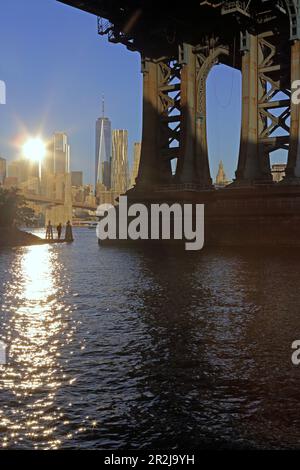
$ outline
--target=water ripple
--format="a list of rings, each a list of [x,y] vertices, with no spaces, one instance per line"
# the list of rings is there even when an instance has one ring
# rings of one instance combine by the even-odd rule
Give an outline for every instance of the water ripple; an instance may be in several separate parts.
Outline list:
[[[9,344],[9,362],[0,368],[0,446],[7,448],[51,449],[60,448],[114,449],[131,448],[209,448],[213,447],[298,448],[300,435],[300,406],[298,396],[300,373],[290,362],[290,344],[300,333],[299,297],[300,267],[298,256],[290,253],[261,253],[220,251],[206,251],[198,254],[178,253],[173,250],[163,251],[99,248],[93,232],[83,229],[76,232],[76,242],[72,245],[27,247],[1,251],[0,256],[1,295],[0,318],[0,339]]]

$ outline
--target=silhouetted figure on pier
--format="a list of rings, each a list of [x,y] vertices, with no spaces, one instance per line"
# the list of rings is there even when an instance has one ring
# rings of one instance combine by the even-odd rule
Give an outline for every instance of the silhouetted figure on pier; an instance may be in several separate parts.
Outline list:
[[[51,224],[51,222],[49,219],[48,224],[46,228],[46,239],[51,240],[49,239],[53,240],[53,228]]]
[[[61,238],[62,229],[62,225],[60,222],[57,227],[58,240],[62,239]]]
[[[73,242],[74,240],[72,231],[72,227],[70,221],[68,221],[66,225],[65,240],[65,241],[69,242]]]

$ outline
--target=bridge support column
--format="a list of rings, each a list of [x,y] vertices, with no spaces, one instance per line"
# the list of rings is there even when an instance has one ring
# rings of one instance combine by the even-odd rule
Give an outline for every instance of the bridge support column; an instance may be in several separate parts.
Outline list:
[[[291,113],[290,136],[290,141],[288,161],[286,171],[286,177],[283,183],[300,184],[300,106],[291,102]],[[300,40],[298,39],[292,44],[291,49],[291,82],[300,79]]]
[[[289,127],[287,120],[290,115],[290,96],[286,64],[282,62],[283,50],[289,44],[283,42],[279,33],[269,31],[256,36],[247,33],[243,36],[242,79],[242,122],[240,152],[235,184],[272,183],[269,153],[278,149],[287,149],[289,142]],[[279,92],[286,94],[286,98],[275,99]],[[276,131],[280,130],[282,135]]]
[[[152,188],[156,186],[191,184],[200,189],[207,189],[212,187],[212,180],[209,167],[207,141],[206,114],[206,82],[208,74],[212,67],[217,61],[220,54],[229,55],[229,49],[224,47],[198,49],[184,43],[179,59],[163,58],[156,60],[144,59],[143,119],[143,127],[141,157],[138,176],[136,182],[136,189]]]
[[[144,188],[151,187],[162,184],[170,184],[172,180],[172,168],[171,161],[179,156],[179,141],[180,119],[180,66],[177,61],[171,58],[162,58],[158,60],[144,59],[143,64],[143,125],[141,155],[139,170],[136,182],[136,188]]]
[[[137,186],[151,186],[157,179],[157,174],[156,159],[159,152],[158,114],[158,64],[153,61],[145,59],[143,62],[143,116],[142,141],[140,162],[138,176],[136,182]]]
[[[207,76],[212,65],[208,66],[209,59],[200,54],[189,45],[185,45],[186,51],[186,62],[183,66],[181,73],[181,114],[182,112],[181,125],[180,156],[176,176],[176,180],[180,183],[197,185],[200,189],[212,188],[212,180],[209,167],[207,139],[206,114],[206,84]]]
[[[236,174],[236,182],[240,182],[253,179],[258,175],[258,169],[257,138],[258,133],[257,126],[257,43],[257,39],[253,36],[248,36],[248,45],[249,49],[244,52],[242,59],[242,116],[241,135],[240,152],[238,164],[238,168]]]

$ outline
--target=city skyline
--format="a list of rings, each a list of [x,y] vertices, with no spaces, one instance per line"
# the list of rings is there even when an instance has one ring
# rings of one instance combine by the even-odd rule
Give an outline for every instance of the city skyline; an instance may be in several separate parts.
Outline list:
[[[43,173],[54,174],[61,174],[65,173],[76,174],[81,174],[84,181],[84,171],[81,169],[73,169],[71,154],[71,147],[68,136],[65,132],[61,132],[55,131],[50,138],[47,138],[44,142],[46,149],[46,154],[41,163],[41,168]],[[28,160],[26,156],[20,150],[20,156],[10,160],[0,154],[0,170],[5,163],[7,177],[17,178],[22,182],[28,178],[28,168],[30,167],[33,176],[38,176],[38,163]],[[105,171],[106,177],[111,178],[112,148],[112,136],[114,131],[127,132],[127,140],[129,140],[127,129],[112,129],[109,118],[98,118],[96,123],[100,123],[100,127],[96,127],[96,142],[95,146],[97,155],[100,149],[101,153],[101,143],[97,146],[98,137],[101,137],[101,130],[103,119],[109,122],[108,130],[110,134],[109,138],[111,149],[109,163],[109,168]],[[126,149],[128,167],[127,171],[129,179],[132,172],[136,172],[138,168],[135,168],[137,164],[136,157],[136,146],[142,147],[140,142],[134,142],[132,155],[128,151],[128,145]],[[100,165],[96,164],[92,182],[85,182],[85,184],[96,186],[96,181],[98,174],[101,174]],[[106,134],[105,138],[108,140],[108,134]],[[103,184],[103,182],[98,181],[98,183]],[[105,150],[103,155],[106,155]],[[110,189],[110,184],[107,188]],[[24,166],[23,170],[20,168]],[[26,166],[26,172],[24,169]]]
[[[299,266],[300,224],[300,0],[203,0],[180,4],[163,2],[157,12],[147,0],[2,0],[0,38],[0,450],[38,456],[49,450],[52,456],[92,450],[102,464],[127,467],[199,465],[204,451],[299,450],[300,433],[298,378],[300,363]]]
[[[133,150],[133,142],[140,139],[141,129],[141,92],[142,78],[140,74],[140,60],[138,54],[129,54],[124,47],[116,47],[101,39],[97,32],[97,21],[93,15],[84,14],[52,0],[39,1],[35,0],[24,1],[14,0],[1,6],[3,24],[0,33],[0,49],[1,53],[0,76],[7,86],[7,104],[0,107],[0,154],[9,161],[19,158],[21,145],[28,135],[40,135],[45,140],[56,130],[61,130],[67,133],[72,147],[72,170],[83,170],[85,183],[94,183],[95,151],[95,122],[99,114],[99,102],[103,93],[106,100],[106,114],[110,116],[114,128],[126,128],[129,132],[129,148]],[[79,39],[73,34],[77,27],[83,32]],[[18,61],[17,74],[15,63],[12,59],[17,50]],[[37,63],[41,64],[32,75],[33,66]],[[115,72],[118,67],[122,67],[122,75]],[[102,66],[108,63],[109,58],[112,62],[112,67]],[[15,34],[10,33],[12,26],[16,27]],[[126,93],[122,93],[122,88],[127,89]],[[46,14],[47,22],[43,21]]]
[[[20,0],[13,0],[3,5],[1,11],[3,20],[0,35],[0,50],[1,54],[0,77],[7,84],[7,104],[0,107],[0,154],[9,161],[18,158],[20,144],[27,136],[40,134],[44,137],[51,135],[54,129],[62,129],[68,134],[72,147],[72,170],[83,170],[85,183],[94,183],[95,151],[94,123],[99,115],[99,102],[104,93],[106,104],[106,113],[115,129],[128,129],[129,141],[129,161],[132,166],[134,142],[141,140],[142,110],[142,80],[140,54],[128,51],[124,46],[111,44],[97,34],[97,24],[94,16],[69,7],[53,0],[27,0],[26,5]],[[208,136],[209,156],[213,179],[216,176],[220,159],[225,163],[229,178],[233,179],[239,150],[241,111],[241,72],[222,65],[214,67],[209,75],[207,85],[208,105]],[[283,151],[272,157],[272,163],[285,162],[285,155]],[[16,74],[15,51],[17,51],[18,67],[22,82]],[[32,70],[36,63],[41,64],[32,75]],[[79,38],[74,33],[77,29],[82,32]],[[13,24],[15,29],[13,36],[10,29]],[[46,14],[47,22],[42,21]]]
[[[67,134],[63,132],[55,132],[52,137],[47,143],[38,138],[27,140],[23,146],[23,154],[21,158],[7,162],[4,158],[0,158],[0,188],[10,191],[16,188],[25,199],[30,208],[34,212],[35,220],[43,224],[47,220],[51,220],[54,224],[65,223],[71,220],[81,223],[83,217],[90,218],[98,205],[104,203],[116,204],[118,197],[129,189],[129,182],[136,174],[138,161],[136,155],[130,172],[128,162],[128,131],[124,129],[112,130],[109,119],[104,116],[104,106],[103,108],[102,117],[97,119],[96,130],[96,166],[95,171],[96,185],[84,184],[83,179],[83,171],[71,171],[71,148]],[[140,148],[140,143],[135,143],[134,147]]]

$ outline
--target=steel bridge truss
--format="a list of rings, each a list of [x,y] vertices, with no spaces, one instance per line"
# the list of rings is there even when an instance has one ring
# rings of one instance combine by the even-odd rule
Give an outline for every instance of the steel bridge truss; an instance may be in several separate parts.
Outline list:
[[[199,5],[226,18],[235,18],[238,26],[231,39],[214,40],[214,32],[200,44],[178,43],[178,54],[169,57],[153,58],[142,56],[144,81],[143,105],[143,132],[141,161],[136,187],[151,186],[167,187],[187,185],[192,188],[206,189],[212,187],[207,146],[206,101],[206,81],[211,68],[225,57],[232,59],[233,49],[232,40],[241,31],[241,44],[238,52],[242,78],[242,117],[240,150],[235,181],[236,185],[272,183],[270,154],[278,149],[288,150],[288,158],[285,182],[300,184],[300,107],[291,102],[291,82],[300,79],[300,0],[252,0],[238,1],[204,0]],[[99,18],[99,34],[107,34],[111,42],[123,42],[129,49],[139,49],[131,27],[119,30],[112,22]],[[134,25],[142,11],[137,9],[129,23]],[[277,26],[279,21],[285,21],[285,27]],[[257,5],[260,9],[256,15]]]
[[[212,187],[208,155],[206,113],[206,81],[211,68],[224,58],[230,57],[232,45],[217,43],[210,43],[205,46],[181,45],[177,58],[144,59],[144,105],[142,151],[140,167],[136,188],[145,186],[166,187],[174,186],[198,189],[208,189]],[[241,42],[242,104],[242,117],[240,150],[235,181],[235,185],[272,184],[270,153],[280,149],[288,150],[288,159],[285,183],[300,183],[300,150],[299,146],[300,124],[299,106],[293,104],[291,100],[291,82],[300,77],[300,41],[289,42],[281,32],[272,30],[254,34],[246,33]]]

